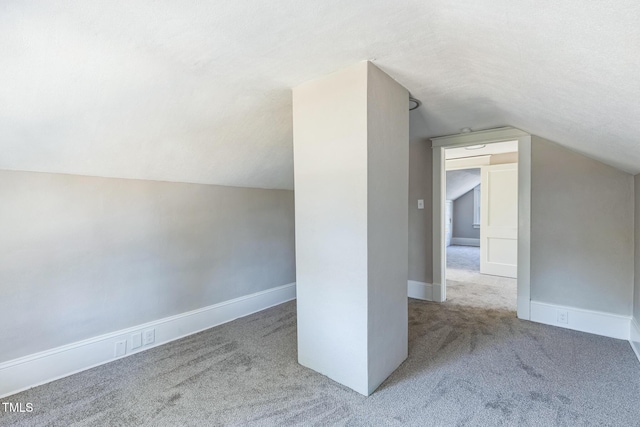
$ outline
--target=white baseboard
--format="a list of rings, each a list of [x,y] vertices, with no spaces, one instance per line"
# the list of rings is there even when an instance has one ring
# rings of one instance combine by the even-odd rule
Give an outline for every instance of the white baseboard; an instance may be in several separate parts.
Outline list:
[[[408,282],[408,297],[428,301],[434,301],[433,296],[433,285],[428,283],[410,280]]]
[[[427,301],[440,302],[444,302],[442,298],[442,288],[438,285],[422,282],[410,280],[408,282],[408,297]]]
[[[435,302],[445,302],[445,300],[444,296],[446,293],[446,291],[441,284],[432,284],[432,291],[433,295],[432,295],[434,303]],[[442,292],[444,291],[445,293]]]
[[[296,283],[291,283],[199,309],[81,341],[9,361],[0,363],[0,398],[86,370],[184,337],[291,300],[296,298]],[[132,350],[132,334],[155,328],[155,341],[151,344],[142,346]],[[115,342],[126,341],[126,352],[124,356],[114,357]]]
[[[452,237],[451,239],[451,243],[452,245],[473,246],[479,247],[480,245],[480,239],[474,238],[470,238]]]
[[[531,301],[530,320],[536,322],[594,334],[604,336],[620,339],[629,340],[631,317],[608,313],[551,304],[535,301]],[[559,316],[562,312],[566,313],[566,323],[560,322]]]
[[[630,334],[629,341],[639,361],[640,361],[640,325],[636,318],[632,318],[630,328]]]

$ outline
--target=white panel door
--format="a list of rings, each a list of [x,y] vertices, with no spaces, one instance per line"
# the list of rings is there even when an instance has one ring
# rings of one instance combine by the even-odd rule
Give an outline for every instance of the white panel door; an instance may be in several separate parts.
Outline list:
[[[480,250],[481,254],[480,265],[480,273],[485,274],[517,278],[517,243],[518,221],[518,167],[516,163],[487,166],[482,166],[481,171],[481,187]]]

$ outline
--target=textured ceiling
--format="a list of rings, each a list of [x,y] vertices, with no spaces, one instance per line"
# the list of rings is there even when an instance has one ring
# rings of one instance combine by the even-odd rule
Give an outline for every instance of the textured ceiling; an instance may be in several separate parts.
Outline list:
[[[417,1],[365,0],[306,2],[284,0],[276,2],[254,1],[56,1],[28,2],[4,0],[0,10],[0,168],[272,188],[293,188],[291,109],[290,87],[366,59],[372,60],[424,102],[422,107],[411,116],[422,115],[424,137],[456,133],[463,127],[479,129],[510,125],[555,141],[633,173],[640,171],[640,2],[623,0],[590,2],[579,0],[557,1],[461,0]]]
[[[480,171],[479,167],[472,169],[468,169],[448,171],[446,173],[446,199],[452,201],[457,199],[479,185],[481,180]]]

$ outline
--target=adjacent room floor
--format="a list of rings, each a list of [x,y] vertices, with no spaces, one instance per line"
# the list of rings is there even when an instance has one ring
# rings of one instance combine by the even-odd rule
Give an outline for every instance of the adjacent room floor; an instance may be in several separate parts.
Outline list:
[[[515,317],[517,302],[517,279],[480,274],[480,247],[452,245],[447,248],[447,268],[446,272],[447,284],[447,300],[471,305],[478,307],[499,308],[512,311]],[[461,301],[452,300],[461,296],[465,299]]]
[[[33,403],[34,412],[27,414],[0,413],[0,425],[110,426],[123,425],[170,426],[181,425],[347,425],[351,426],[394,425],[524,425],[547,426],[605,425],[630,426],[640,423],[640,365],[627,342],[518,320],[511,309],[507,308],[491,284],[476,284],[477,294],[471,295],[456,285],[449,287],[449,302],[442,304],[409,300],[409,358],[371,397],[364,397],[296,363],[296,305],[290,302],[154,349],[149,350],[13,396],[4,401]]]

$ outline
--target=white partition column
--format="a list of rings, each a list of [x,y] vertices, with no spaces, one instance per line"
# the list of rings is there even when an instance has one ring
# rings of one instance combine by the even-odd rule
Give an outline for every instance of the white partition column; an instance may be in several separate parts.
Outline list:
[[[293,89],[293,117],[294,139],[298,343],[298,362],[364,395],[370,395],[407,357],[408,179],[409,114],[407,90],[369,62],[361,62],[347,69],[301,85]]]

